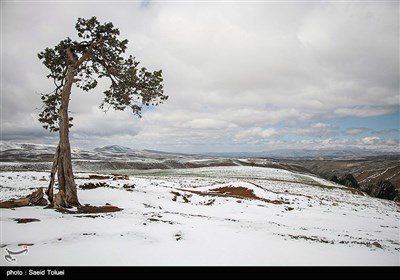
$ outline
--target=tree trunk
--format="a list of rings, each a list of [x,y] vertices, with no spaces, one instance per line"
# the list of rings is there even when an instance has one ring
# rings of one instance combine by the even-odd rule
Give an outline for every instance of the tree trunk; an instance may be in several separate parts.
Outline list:
[[[53,162],[51,172],[49,185],[47,191],[46,189],[46,193],[51,204],[52,203],[53,203],[54,184],[55,180],[55,176],[57,172],[58,167],[59,153],[60,149],[60,145],[58,145],[54,156],[53,158]]]
[[[68,108],[69,104],[72,85],[74,81],[74,75],[75,69],[73,65],[69,65],[67,70],[64,87],[63,87],[60,111],[59,126],[59,133],[60,141],[59,139],[58,157],[57,162],[53,163],[57,165],[58,171],[58,179],[59,189],[63,191],[65,195],[66,201],[69,205],[76,206],[80,205],[78,198],[76,185],[74,179],[72,167],[71,153],[71,149],[69,139],[69,123]]]

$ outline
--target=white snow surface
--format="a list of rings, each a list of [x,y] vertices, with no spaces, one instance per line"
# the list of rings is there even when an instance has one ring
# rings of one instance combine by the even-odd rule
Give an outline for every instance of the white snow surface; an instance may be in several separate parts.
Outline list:
[[[394,202],[363,196],[346,188],[313,176],[270,168],[236,166],[173,170],[164,174],[155,172],[139,172],[127,180],[89,179],[89,173],[76,173],[76,184],[105,182],[108,186],[85,190],[77,188],[81,203],[100,206],[107,203],[123,208],[121,212],[93,214],[68,214],[36,206],[11,209],[1,209],[1,265],[69,266],[90,265],[100,266],[107,265],[129,266],[146,265],[262,265],[400,265],[400,242],[399,234],[400,206]],[[0,176],[1,182],[1,200],[26,196],[39,187],[48,187],[48,172],[2,172]],[[222,187],[245,188],[253,192],[256,198],[248,198],[219,193],[217,189]],[[19,251],[27,246],[28,250],[25,254],[15,255],[16,263],[9,263],[5,258],[6,250]],[[40,220],[28,223],[17,223],[17,218],[32,218]],[[123,188],[125,184],[135,186],[131,189]]]

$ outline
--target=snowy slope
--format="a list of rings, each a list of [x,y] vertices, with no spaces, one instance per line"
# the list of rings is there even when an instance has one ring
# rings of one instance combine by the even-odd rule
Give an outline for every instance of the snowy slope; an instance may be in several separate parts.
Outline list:
[[[88,173],[77,174],[77,184],[105,182],[108,186],[79,191],[81,203],[95,205],[111,204],[124,209],[120,212],[96,214],[68,214],[38,207],[28,207],[13,209],[1,209],[1,265],[10,265],[5,259],[6,249],[17,251],[22,249],[24,244],[28,244],[29,253],[16,256],[17,265],[399,265],[400,240],[399,233],[400,209],[398,204],[361,195],[349,189],[313,176],[278,169],[237,166],[161,171],[138,172],[128,180],[90,179]],[[1,177],[1,200],[27,195],[39,186],[46,187],[48,174],[43,172],[2,172]],[[16,223],[16,218],[34,218],[40,221],[28,223]]]

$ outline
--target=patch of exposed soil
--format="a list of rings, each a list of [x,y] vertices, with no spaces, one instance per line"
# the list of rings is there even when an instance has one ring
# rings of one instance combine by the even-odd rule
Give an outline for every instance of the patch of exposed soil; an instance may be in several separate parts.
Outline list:
[[[18,246],[34,246],[34,243],[19,243]]]
[[[201,195],[216,196],[221,196],[238,198],[247,199],[251,199],[263,201],[268,203],[277,204],[287,204],[289,203],[281,200],[271,200],[260,197],[254,194],[254,191],[245,187],[241,187],[228,186],[212,189],[209,191],[204,191],[184,190]]]
[[[155,218],[148,218],[148,221],[153,222],[159,222],[166,223],[171,225],[175,224],[174,222],[170,221],[163,220]]]
[[[125,184],[124,183],[123,188],[128,191],[133,191],[134,188],[135,190],[136,185],[134,184]]]
[[[190,194],[183,194],[183,195],[178,192],[172,191],[170,192],[175,195],[174,196],[172,199],[172,201],[177,201],[178,196],[179,197],[182,197],[183,201],[186,203],[190,202],[189,198],[193,196]]]
[[[129,180],[129,176],[127,175],[123,175],[115,174],[107,175],[91,174],[90,176],[89,174],[89,179],[93,179],[104,180],[108,179],[117,180]]]
[[[108,187],[109,185],[104,182],[100,182],[96,183],[86,183],[79,186],[79,188],[84,189],[93,189],[101,187]]]
[[[253,190],[243,187],[235,187],[229,186],[227,187],[222,187],[210,190],[213,192],[216,192],[224,195],[229,196],[237,197],[254,199],[258,199],[260,198],[255,195]]]
[[[64,208],[58,208],[57,211],[62,213],[69,214],[85,214],[100,213],[104,213],[117,212],[123,210],[122,208],[108,204],[107,204],[103,206],[95,206],[89,205],[79,206],[78,205],[77,210],[72,210]]]
[[[288,234],[289,237],[293,239],[300,239],[312,241],[322,243],[327,243],[334,244],[334,241],[328,240],[315,236],[296,235],[294,235]]]
[[[183,236],[182,232],[179,232],[174,235],[176,241],[178,241],[182,239],[183,237]]]
[[[113,177],[109,175],[103,175],[91,174],[93,175],[89,175],[89,179],[97,179],[101,180],[106,179],[110,179]]]
[[[293,239],[301,240],[299,239],[315,242],[331,244],[335,244],[335,241],[331,240],[328,240],[324,238],[315,236],[295,235],[288,234],[287,236]],[[354,244],[363,245],[372,248],[376,247],[377,248],[381,249],[383,248],[381,244],[379,242],[375,241],[374,242],[368,241],[360,241],[354,240],[350,241],[344,240],[342,240],[337,243],[342,244]]]
[[[88,213],[100,213],[117,212],[123,210],[123,209],[116,206],[111,205],[97,206],[92,206],[89,205],[85,206],[79,206],[78,208],[78,212],[87,214]]]
[[[38,222],[41,220],[34,218],[16,218],[12,220],[17,221],[17,223],[27,223],[34,222]]]

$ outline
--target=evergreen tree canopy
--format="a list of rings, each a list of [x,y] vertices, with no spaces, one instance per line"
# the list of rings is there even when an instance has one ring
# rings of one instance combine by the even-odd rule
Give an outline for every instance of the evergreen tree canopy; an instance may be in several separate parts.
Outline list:
[[[163,92],[163,85],[162,70],[150,72],[145,68],[140,66],[133,56],[123,57],[127,48],[128,40],[119,40],[120,31],[111,23],[100,24],[96,17],[88,19],[78,18],[76,25],[78,40],[73,40],[69,37],[61,41],[54,48],[47,48],[38,54],[39,58],[50,71],[47,77],[53,80],[55,88],[52,92],[42,95],[43,106],[38,118],[46,130],[59,131],[59,113],[61,105],[61,98],[66,82],[66,73],[70,66],[74,74],[73,83],[84,91],[88,91],[96,87],[100,78],[107,77],[111,83],[109,88],[104,91],[104,99],[100,106],[102,110],[107,110],[111,107],[116,110],[122,110],[129,108],[140,117],[143,106],[158,105],[168,98]],[[72,118],[69,118],[69,126],[72,126]]]

